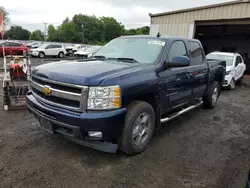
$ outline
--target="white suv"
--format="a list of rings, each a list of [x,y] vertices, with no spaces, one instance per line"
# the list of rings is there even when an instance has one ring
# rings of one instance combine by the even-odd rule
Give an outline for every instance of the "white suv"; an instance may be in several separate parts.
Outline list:
[[[217,59],[226,61],[226,75],[224,80],[223,87],[226,87],[232,89],[232,90],[235,89],[236,85],[235,84],[236,82],[240,82],[241,83],[243,81],[244,73],[246,69],[246,66],[242,57],[239,53],[232,53],[216,52],[212,52],[205,57],[208,59]]]
[[[41,58],[44,58],[46,56],[57,56],[61,58],[63,58],[65,56],[66,52],[65,48],[61,45],[57,44],[44,44],[35,49],[31,49],[29,52],[30,55],[33,56]]]

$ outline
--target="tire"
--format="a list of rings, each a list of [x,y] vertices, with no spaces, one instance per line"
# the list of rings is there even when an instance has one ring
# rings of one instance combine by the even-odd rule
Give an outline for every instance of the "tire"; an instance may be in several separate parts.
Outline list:
[[[241,85],[242,85],[244,81],[244,75],[239,79],[238,84]]]
[[[218,82],[216,81],[210,86],[209,87],[207,93],[202,99],[203,99],[203,105],[205,108],[212,109],[216,106],[218,99],[220,95],[221,88]]]
[[[236,89],[236,85],[234,79],[232,79],[229,85],[229,89],[231,90],[235,90]]]
[[[64,57],[64,53],[63,52],[59,52],[58,56],[60,57],[58,58],[63,58]]]
[[[135,155],[142,152],[146,149],[152,138],[154,132],[155,126],[155,114],[154,110],[151,105],[145,102],[141,101],[134,101],[129,105],[126,116],[125,121],[123,132],[120,139],[119,145],[119,149],[124,152],[130,155]]]
[[[45,57],[45,53],[43,52],[39,52],[38,57],[40,58],[44,58]]]

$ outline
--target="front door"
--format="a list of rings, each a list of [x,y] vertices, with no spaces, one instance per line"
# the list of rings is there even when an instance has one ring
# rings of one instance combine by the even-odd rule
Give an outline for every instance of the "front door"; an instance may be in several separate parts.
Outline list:
[[[159,73],[160,80],[162,88],[161,97],[163,99],[162,106],[162,112],[167,112],[171,109],[179,108],[180,107],[188,103],[190,99],[192,91],[192,88],[190,88],[188,82],[189,84],[191,78],[189,73],[188,72],[186,67],[180,67],[176,68],[169,68]],[[188,56],[185,43],[181,40],[176,40],[178,41],[173,41],[170,48],[168,52],[168,56],[166,60],[166,62],[168,62],[172,60],[172,58],[180,56]]]
[[[49,45],[45,48],[44,52],[45,50],[45,55],[48,56],[54,55],[53,54],[53,45]]]
[[[208,84],[208,76],[209,78],[208,69],[208,64],[206,63],[205,54],[204,54],[201,46],[200,43],[193,41],[188,41],[187,44],[189,48],[190,60],[190,66],[186,68],[188,72],[192,78],[192,81],[188,84],[193,88],[192,97],[193,99],[197,99],[201,98],[204,94],[205,91]]]

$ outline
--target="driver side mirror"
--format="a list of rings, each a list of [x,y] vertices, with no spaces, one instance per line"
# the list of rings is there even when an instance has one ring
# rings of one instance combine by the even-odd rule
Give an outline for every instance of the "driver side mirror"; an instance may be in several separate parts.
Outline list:
[[[166,62],[166,65],[168,68],[173,67],[185,67],[190,65],[190,59],[188,57],[184,56],[180,56],[176,57],[172,58],[173,59],[169,62]]]

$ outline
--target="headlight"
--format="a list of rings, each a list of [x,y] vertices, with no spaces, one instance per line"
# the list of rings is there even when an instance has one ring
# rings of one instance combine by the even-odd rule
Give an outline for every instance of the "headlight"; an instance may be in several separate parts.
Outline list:
[[[120,87],[118,86],[108,86],[104,87],[91,87],[89,88],[88,99],[88,107],[86,107],[90,110],[94,110],[111,109],[116,109],[121,107],[121,94]]]
[[[228,75],[232,72],[230,71],[228,71],[227,70],[226,75]]]

